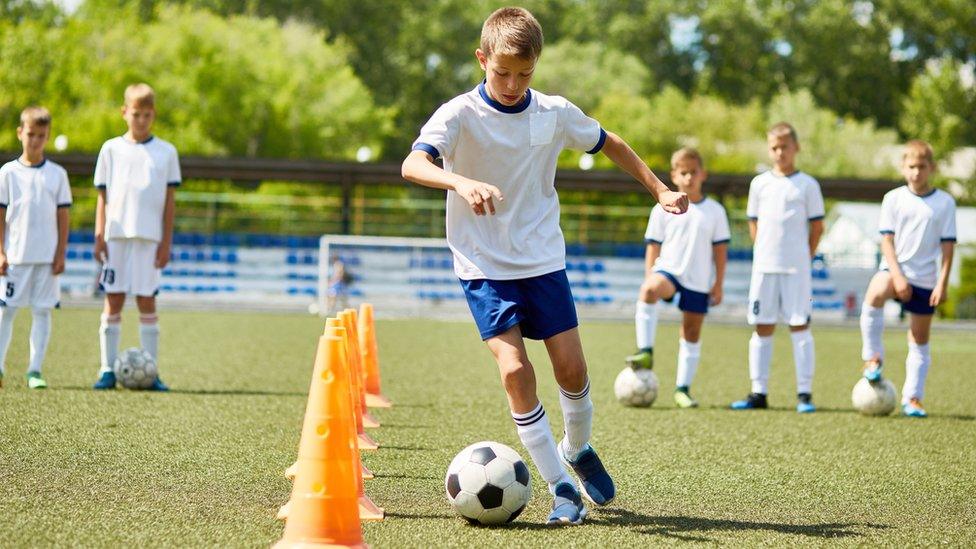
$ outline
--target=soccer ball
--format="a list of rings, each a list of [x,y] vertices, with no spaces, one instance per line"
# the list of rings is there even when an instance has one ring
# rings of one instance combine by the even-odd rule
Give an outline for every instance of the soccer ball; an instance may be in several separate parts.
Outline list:
[[[878,416],[888,415],[895,409],[897,402],[896,388],[890,380],[883,378],[879,381],[873,383],[862,377],[855,385],[852,391],[852,403],[854,408],[862,414]]]
[[[118,355],[113,365],[113,370],[119,383],[127,389],[146,389],[152,386],[157,377],[157,364],[151,355],[143,349],[134,347],[125,350]]]
[[[447,498],[454,510],[469,522],[490,525],[502,524],[512,521],[522,512],[529,500],[531,493],[529,469],[516,451],[505,445],[496,442],[482,441],[464,448],[452,461],[447,471],[445,481]]]
[[[626,406],[643,407],[650,407],[657,397],[659,385],[657,377],[653,371],[648,369],[637,369],[627,366],[618,375],[614,383],[614,390],[617,400]]]

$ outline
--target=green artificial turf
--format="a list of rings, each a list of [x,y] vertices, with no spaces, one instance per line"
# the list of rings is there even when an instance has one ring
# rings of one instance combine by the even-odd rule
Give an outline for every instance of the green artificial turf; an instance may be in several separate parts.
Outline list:
[[[624,409],[613,400],[612,382],[634,344],[630,323],[585,323],[581,329],[590,369],[595,415],[593,443],[616,480],[619,496],[609,507],[594,509],[584,526],[554,530],[542,526],[551,502],[533,467],[533,500],[514,524],[502,528],[473,527],[454,516],[444,497],[443,476],[453,455],[468,444],[485,439],[508,444],[523,455],[492,360],[472,324],[400,319],[378,323],[384,391],[396,404],[392,409],[372,411],[383,426],[369,432],[383,447],[363,456],[378,478],[365,482],[368,495],[388,512],[385,522],[363,524],[364,540],[375,547],[633,547],[684,542],[746,546],[807,544],[971,546],[976,543],[976,375],[976,343],[971,332],[935,332],[931,343],[933,359],[925,401],[930,419],[864,418],[850,409],[850,390],[858,376],[860,342],[856,327],[815,329],[818,362],[814,396],[819,412],[806,416],[796,414],[791,346],[785,329],[776,335],[769,411],[733,412],[726,405],[748,393],[747,328],[705,325],[701,366],[692,393],[703,405],[697,410],[676,410],[671,401],[677,342],[677,326],[661,325],[655,358],[662,394],[651,409]],[[24,377],[29,313],[19,315],[0,398],[0,546],[269,546],[281,537],[283,525],[272,518],[291,490],[281,471],[295,460],[310,371],[322,321],[306,315],[162,312],[162,377],[174,390],[168,394],[91,391],[98,363],[97,310],[58,311],[45,370],[50,390],[28,391]],[[541,395],[555,432],[562,431],[557,394],[542,344],[530,343]],[[905,347],[903,330],[888,329],[888,376],[901,387]],[[138,343],[131,312],[124,327],[123,346]]]

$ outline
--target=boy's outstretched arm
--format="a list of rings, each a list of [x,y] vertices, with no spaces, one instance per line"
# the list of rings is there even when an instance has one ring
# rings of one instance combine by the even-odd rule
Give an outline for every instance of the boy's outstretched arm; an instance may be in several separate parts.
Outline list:
[[[930,297],[930,305],[934,307],[941,305],[949,295],[947,290],[954,252],[955,241],[943,241],[941,244],[941,267],[938,281]]]
[[[671,191],[658,178],[623,139],[611,132],[607,132],[607,138],[601,151],[618,166],[636,179],[650,192],[665,211],[676,214],[681,214],[687,211],[689,202],[686,194],[682,192]]]
[[[824,225],[822,220],[809,221],[809,247],[811,260],[814,256],[815,258],[817,248],[822,235],[824,231]]]
[[[460,175],[448,172],[434,164],[432,156],[427,152],[420,150],[413,150],[402,163],[401,174],[404,179],[423,186],[457,192],[467,201],[476,215],[495,214],[495,208],[493,200],[504,201],[501,191],[496,186],[464,177]]]

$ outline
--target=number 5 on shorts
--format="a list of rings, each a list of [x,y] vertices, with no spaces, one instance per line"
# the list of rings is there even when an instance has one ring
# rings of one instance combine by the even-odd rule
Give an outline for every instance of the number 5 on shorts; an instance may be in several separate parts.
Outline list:
[[[6,286],[5,294],[7,298],[9,298],[13,297],[15,289],[14,284],[13,282],[8,282]]]

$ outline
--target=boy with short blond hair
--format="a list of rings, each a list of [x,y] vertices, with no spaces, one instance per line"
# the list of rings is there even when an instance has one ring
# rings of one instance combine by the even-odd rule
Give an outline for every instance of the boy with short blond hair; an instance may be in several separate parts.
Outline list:
[[[930,178],[936,170],[933,151],[929,144],[919,139],[907,142],[904,150],[901,169],[907,184],[888,192],[883,198],[879,222],[882,256],[879,269],[870,282],[862,306],[861,318],[863,375],[870,383],[881,381],[884,356],[882,336],[884,327],[883,307],[888,298],[900,301],[903,309],[911,314],[906,362],[906,377],[902,392],[902,411],[905,416],[922,418],[927,417],[922,402],[926,377],[931,361],[929,345],[930,328],[935,308],[945,301],[956,239],[955,201],[949,193],[930,187]]]
[[[158,362],[159,331],[155,297],[158,292],[160,271],[169,262],[175,208],[174,191],[181,182],[180,165],[174,145],[152,135],[151,129],[155,116],[155,93],[149,85],[141,83],[128,86],[125,91],[122,115],[129,129],[123,136],[108,140],[102,147],[96,165],[94,182],[98,192],[95,235],[95,256],[103,265],[100,282],[105,292],[105,304],[100,327],[101,363],[99,378],[93,387],[99,390],[116,388],[116,378],[112,368],[118,352],[121,335],[121,313],[127,294],[134,294],[140,314],[140,344]],[[157,378],[150,390],[165,391],[169,388]]]
[[[23,147],[23,154],[17,159],[0,167],[0,288],[3,292],[0,302],[0,387],[3,379],[5,360],[12,334],[15,315],[20,307],[32,306],[32,323],[30,335],[30,353],[27,382],[30,389],[43,389],[48,385],[41,375],[41,369],[50,337],[52,309],[58,306],[60,291],[58,275],[64,271],[70,209],[72,198],[67,173],[61,166],[45,158],[44,149],[50,135],[51,115],[44,107],[27,107],[21,114],[17,136]]]
[[[555,499],[548,524],[579,524],[588,513],[564,465],[570,466],[579,477],[583,494],[596,504],[607,504],[615,497],[615,485],[589,442],[592,425],[592,404],[574,302],[565,270],[565,244],[559,225],[559,205],[554,183],[557,157],[564,148],[603,153],[644,185],[667,210],[677,213],[687,210],[687,196],[668,190],[620,137],[606,131],[565,98],[542,94],[529,88],[543,44],[542,30],[533,16],[522,8],[501,8],[484,22],[480,48],[474,53],[487,77],[474,89],[442,105],[424,126],[402,166],[403,177],[417,184],[447,190],[447,241],[453,252],[455,269],[482,337],[497,362],[518,434]],[[565,427],[565,437],[557,447],[536,390],[535,374],[522,338],[544,340],[553,365]],[[432,162],[439,156],[444,158],[443,170]]]
[[[687,213],[679,216],[667,213],[659,204],[652,209],[645,234],[646,248],[645,276],[636,305],[636,325],[638,352],[625,359],[632,368],[652,368],[657,325],[657,300],[672,301],[676,294],[680,295],[677,305],[682,314],[674,401],[679,408],[697,407],[698,403],[690,396],[690,386],[697,370],[701,352],[700,331],[709,306],[721,304],[730,230],[724,206],[701,193],[707,174],[700,152],[686,146],[671,156],[671,179],[681,191],[687,193],[690,203]]]
[[[767,408],[767,389],[773,346],[773,335],[777,321],[781,318],[790,326],[797,383],[797,413],[811,413],[815,411],[812,399],[812,387],[815,364],[814,340],[809,328],[812,305],[812,281],[811,264],[823,231],[824,204],[819,184],[814,178],[796,169],[795,158],[800,149],[797,133],[790,124],[782,122],[772,126],[767,133],[768,153],[774,165],[772,169],[755,177],[750,184],[747,207],[751,237],[754,241],[752,275],[749,293],[748,323],[756,327],[749,343],[749,368],[752,384],[751,391],[745,399],[731,403],[735,410]]]

